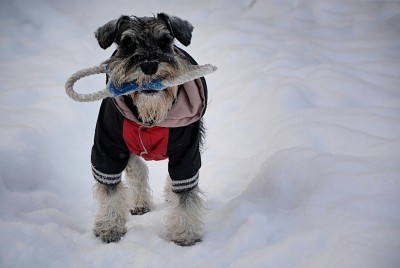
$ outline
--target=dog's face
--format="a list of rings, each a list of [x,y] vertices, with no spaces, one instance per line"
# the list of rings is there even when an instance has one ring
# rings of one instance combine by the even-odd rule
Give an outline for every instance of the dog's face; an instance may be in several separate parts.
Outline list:
[[[154,17],[142,17],[142,18],[123,16],[118,19],[113,20],[98,28],[95,34],[100,46],[105,49],[115,42],[117,46],[116,53],[108,60],[104,62],[111,71],[110,78],[118,88],[122,83],[135,80],[139,84],[145,84],[156,79],[163,79],[173,77],[181,74],[185,72],[186,66],[190,63],[174,51],[174,39],[176,39],[186,46],[190,44],[193,27],[190,23],[179,18],[162,13]],[[143,122],[149,124],[159,123],[163,120],[172,106],[178,91],[177,86],[160,91],[136,91],[130,95],[134,104],[137,108],[139,119]]]

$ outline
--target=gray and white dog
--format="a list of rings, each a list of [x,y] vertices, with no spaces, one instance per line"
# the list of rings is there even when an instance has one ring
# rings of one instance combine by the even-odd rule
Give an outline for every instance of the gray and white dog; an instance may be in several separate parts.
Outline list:
[[[94,234],[107,243],[119,241],[127,231],[128,214],[140,215],[152,210],[151,192],[148,181],[148,168],[143,160],[156,160],[169,159],[168,168],[169,174],[165,188],[166,200],[170,208],[166,218],[166,235],[169,240],[183,246],[189,246],[201,241],[203,234],[203,216],[206,206],[203,195],[198,186],[199,170],[201,165],[200,152],[204,131],[202,124],[202,117],[205,111],[207,96],[207,90],[204,78],[200,78],[179,86],[174,86],[161,91],[137,91],[126,96],[104,99],[100,109],[92,152],[92,170],[96,183],[93,193],[98,204],[98,211],[95,222]],[[117,86],[133,80],[140,84],[175,76],[185,72],[186,65],[197,64],[187,53],[174,45],[174,38],[187,47],[191,41],[193,27],[188,21],[162,13],[152,17],[144,17],[122,16],[98,28],[95,35],[101,48],[105,49],[116,43],[116,50],[110,59],[104,62],[109,70],[108,77]],[[126,183],[121,180],[122,172],[125,171]]]

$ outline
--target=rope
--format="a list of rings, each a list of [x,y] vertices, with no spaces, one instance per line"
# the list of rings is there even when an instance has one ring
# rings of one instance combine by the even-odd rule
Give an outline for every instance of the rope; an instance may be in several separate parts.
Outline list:
[[[135,91],[144,90],[161,90],[165,88],[180,85],[216,71],[217,67],[209,64],[204,65],[189,65],[185,73],[179,76],[164,80],[156,84],[156,89],[154,83],[151,83],[143,85],[138,85],[134,82],[130,83],[128,87],[123,89],[121,88],[114,88],[107,86],[107,88],[93,93],[83,94],[77,93],[73,88],[75,82],[84,77],[95,74],[106,73],[106,65],[95,66],[81,70],[73,74],[67,81],[65,85],[65,89],[68,96],[74,100],[80,102],[91,102],[103,99],[108,97],[112,97],[129,94]]]
[[[165,87],[169,87],[177,85],[180,85],[193,80],[201,77],[216,71],[217,67],[214,66],[210,64],[205,64],[207,65],[190,65],[188,69],[185,73],[180,75],[180,76],[169,79],[164,80],[163,83]]]
[[[99,65],[101,66],[96,66],[84,69],[77,72],[72,75],[71,76],[67,81],[65,85],[65,89],[68,96],[74,100],[80,102],[91,102],[103,99],[109,96],[109,92],[105,89],[94,93],[82,94],[78,93],[74,91],[73,86],[77,80],[90,75],[103,73],[107,72],[105,66]]]

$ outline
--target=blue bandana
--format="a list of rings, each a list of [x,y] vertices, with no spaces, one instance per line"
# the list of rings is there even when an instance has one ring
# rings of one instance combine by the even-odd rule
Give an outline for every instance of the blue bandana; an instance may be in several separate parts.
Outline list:
[[[107,89],[111,96],[114,97],[120,96],[122,95],[126,95],[133,92],[138,91],[153,90],[160,91],[168,87],[163,84],[162,80],[158,79],[159,80],[154,80],[149,82],[149,83],[142,85],[138,85],[135,81],[127,82],[123,83],[119,88],[115,86],[115,84],[110,80],[107,84]]]

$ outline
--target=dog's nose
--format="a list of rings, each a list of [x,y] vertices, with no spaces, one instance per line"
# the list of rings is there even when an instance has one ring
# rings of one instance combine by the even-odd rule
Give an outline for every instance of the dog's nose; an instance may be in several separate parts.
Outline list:
[[[158,68],[158,63],[154,61],[149,61],[142,63],[140,66],[143,73],[148,75],[152,75],[156,73]]]

